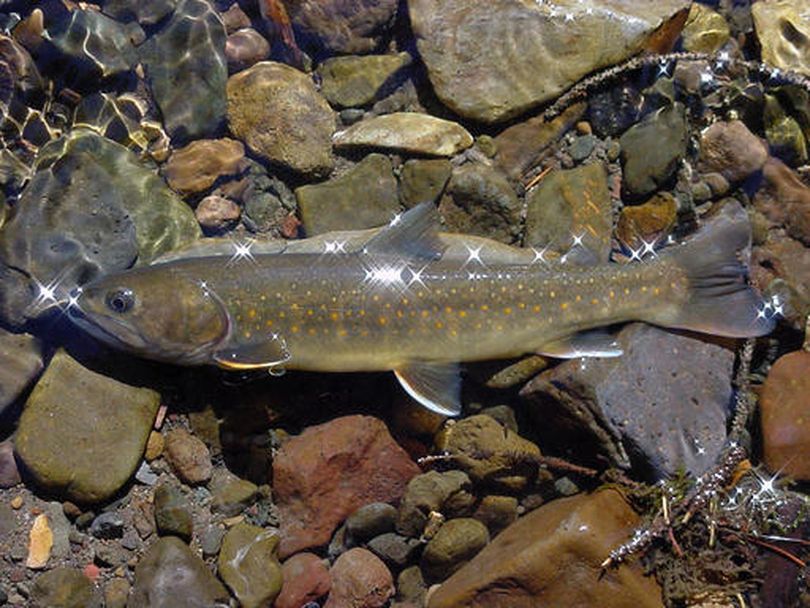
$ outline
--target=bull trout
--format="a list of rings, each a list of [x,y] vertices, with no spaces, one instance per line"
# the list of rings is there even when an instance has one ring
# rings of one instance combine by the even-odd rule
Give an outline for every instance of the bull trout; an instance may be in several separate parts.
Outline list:
[[[466,255],[448,254],[448,235],[439,235],[436,207],[425,203],[405,212],[354,252],[339,241],[320,240],[320,251],[253,254],[247,246],[230,254],[177,259],[100,278],[82,289],[70,314],[75,322],[101,341],[144,357],[184,365],[215,364],[227,369],[280,368],[332,372],[393,370],[405,390],[424,406],[449,416],[460,413],[460,362],[497,359],[536,353],[558,357],[619,356],[622,350],[611,336],[595,328],[631,320],[731,337],[753,337],[771,332],[774,321],[763,314],[762,300],[747,283],[744,256],[750,243],[750,228],[743,208],[729,204],[685,243],[662,249],[650,261],[585,267],[534,260],[517,262],[503,252],[506,246],[487,240],[453,236],[454,242],[467,244]]]

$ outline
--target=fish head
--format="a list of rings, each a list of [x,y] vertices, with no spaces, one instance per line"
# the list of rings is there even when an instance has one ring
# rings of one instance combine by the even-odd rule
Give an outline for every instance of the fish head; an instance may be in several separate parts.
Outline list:
[[[183,365],[194,365],[208,362],[219,345],[227,340],[230,332],[230,320],[225,306],[216,294],[204,282],[153,267],[133,270],[101,278],[81,288],[73,297],[74,306],[70,309],[71,317],[76,324],[101,341],[115,348],[148,358]]]

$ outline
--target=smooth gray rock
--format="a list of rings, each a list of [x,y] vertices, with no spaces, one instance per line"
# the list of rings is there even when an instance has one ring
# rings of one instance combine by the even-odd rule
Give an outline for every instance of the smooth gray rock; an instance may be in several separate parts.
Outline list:
[[[670,332],[645,324],[630,324],[620,332],[618,338],[624,350],[623,357],[607,359],[568,360],[541,374],[522,389],[521,394],[536,419],[542,421],[542,434],[565,451],[572,446],[595,446],[587,454],[580,448],[575,457],[580,461],[592,460],[599,455],[607,458],[612,465],[627,469],[637,465],[653,479],[666,478],[682,468],[694,476],[701,475],[715,462],[725,443],[727,418],[732,398],[733,351],[709,340]]]

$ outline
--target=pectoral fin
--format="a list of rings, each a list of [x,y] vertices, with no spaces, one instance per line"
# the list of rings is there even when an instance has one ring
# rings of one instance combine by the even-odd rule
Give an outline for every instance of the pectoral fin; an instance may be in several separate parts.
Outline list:
[[[287,349],[285,340],[279,336],[274,334],[264,341],[245,344],[238,344],[234,346],[228,346],[215,352],[213,357],[215,362],[222,368],[233,370],[246,370],[267,368],[283,364],[290,359],[290,354]]]
[[[623,350],[613,335],[602,329],[595,329],[577,333],[542,345],[536,352],[543,355],[558,358],[601,357],[617,357],[623,355]]]
[[[461,381],[458,364],[412,363],[406,367],[395,370],[396,377],[407,393],[425,407],[433,411],[446,416],[457,416],[461,411],[460,395]]]

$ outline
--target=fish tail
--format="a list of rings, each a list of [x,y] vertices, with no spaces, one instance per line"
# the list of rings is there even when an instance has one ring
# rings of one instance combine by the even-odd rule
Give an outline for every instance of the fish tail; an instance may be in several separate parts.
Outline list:
[[[747,214],[738,202],[725,203],[715,216],[705,222],[699,231],[684,244],[673,249],[667,254],[685,273],[688,283],[688,298],[684,305],[665,319],[653,319],[652,323],[717,335],[740,338],[766,335],[774,329],[775,321],[772,314],[765,314],[767,309],[761,296],[748,283],[748,265],[750,257],[751,229]]]

